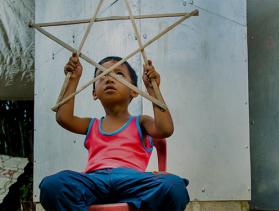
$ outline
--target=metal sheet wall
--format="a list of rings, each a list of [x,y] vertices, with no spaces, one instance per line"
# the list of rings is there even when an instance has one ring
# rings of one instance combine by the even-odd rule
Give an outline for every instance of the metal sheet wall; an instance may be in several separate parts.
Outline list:
[[[175,124],[175,134],[169,139],[168,152],[168,167],[169,171],[190,179],[189,189],[192,200],[250,200],[249,130],[248,117],[248,94],[246,30],[246,1],[242,0],[210,1],[177,1],[165,0],[160,2],[153,0],[132,1],[134,12],[143,14],[154,13],[190,11],[194,9],[200,9],[200,16],[189,19],[146,49],[147,56],[152,59],[162,78],[162,91],[172,112]],[[35,148],[34,199],[38,200],[38,184],[43,177],[62,169],[82,170],[85,166],[86,152],[82,145],[84,137],[72,134],[62,129],[55,122],[55,115],[49,110],[56,100],[60,87],[64,77],[62,69],[70,54],[59,46],[36,32],[35,130]],[[83,52],[98,60],[105,56],[113,54],[124,56],[137,47],[130,21],[93,25],[92,35],[89,39]],[[46,22],[54,20],[86,18],[91,16],[96,3],[84,0],[78,5],[71,1],[46,1],[38,0],[36,4],[36,22]],[[76,113],[83,116],[102,116],[103,112],[99,104],[91,101],[91,89],[89,88],[76,97]],[[53,32],[74,46],[78,46],[86,25],[48,28]],[[167,19],[138,21],[144,42],[173,22],[174,18]],[[111,6],[112,1],[105,1],[107,5],[103,6],[102,16],[127,14],[122,1],[118,1]],[[145,113],[152,114],[151,103],[139,98],[130,106],[133,114]],[[83,62],[85,69],[81,84],[91,78],[93,73],[92,67]],[[133,66],[140,72],[142,63],[139,55],[130,60]],[[148,169],[152,169],[155,165],[154,158]],[[76,13],[72,13],[73,7]]]

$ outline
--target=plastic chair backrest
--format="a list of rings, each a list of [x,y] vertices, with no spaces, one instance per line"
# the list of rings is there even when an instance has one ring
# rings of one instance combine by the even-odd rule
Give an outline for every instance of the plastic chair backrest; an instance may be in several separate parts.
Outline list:
[[[161,171],[167,171],[167,148],[166,139],[153,139],[153,143],[155,148],[156,148],[158,161],[158,170]]]
[[[163,171],[164,173],[167,169],[167,146],[166,139],[154,139],[153,137],[153,142],[155,149],[156,147],[158,162],[158,168],[159,172]],[[138,210],[140,209],[135,209],[127,204],[128,203],[116,203],[114,204],[109,204],[93,205],[88,208],[88,211],[129,211]],[[140,210],[143,211],[141,208]]]

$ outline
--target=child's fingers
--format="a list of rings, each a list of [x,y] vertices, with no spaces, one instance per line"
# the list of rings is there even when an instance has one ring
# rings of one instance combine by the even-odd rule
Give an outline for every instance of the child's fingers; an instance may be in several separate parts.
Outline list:
[[[153,73],[148,74],[148,78],[150,79],[157,78],[157,74],[155,72],[151,72]]]
[[[76,64],[79,63],[79,58],[76,53],[73,53],[72,57],[70,57],[70,61],[71,61]]]
[[[157,78],[159,77],[158,74],[155,69],[153,65],[152,66],[152,61],[150,60],[148,60],[148,64],[145,64],[143,65],[144,69],[144,73],[147,77],[148,81],[149,80],[153,78]]]
[[[71,66],[73,67],[76,67],[78,65],[76,63],[71,60],[66,64]]]
[[[143,77],[143,81],[147,81],[148,79],[148,78],[146,74],[143,74],[142,79]]]
[[[71,57],[70,60],[72,62],[75,64],[78,64],[79,62],[79,61],[78,57]]]
[[[73,57],[71,57],[68,62],[65,66],[64,70],[65,69],[67,71],[71,71],[71,72],[75,70],[76,69],[78,65],[71,59]]]
[[[154,70],[156,69],[152,68],[150,69],[146,72],[146,73],[148,77],[150,77],[158,75],[158,73]]]
[[[154,71],[154,67],[152,66],[146,65],[144,68],[144,72],[147,73],[151,71]]]
[[[76,69],[72,66],[67,64],[66,66],[65,64],[64,71],[65,73],[70,72],[72,72]]]

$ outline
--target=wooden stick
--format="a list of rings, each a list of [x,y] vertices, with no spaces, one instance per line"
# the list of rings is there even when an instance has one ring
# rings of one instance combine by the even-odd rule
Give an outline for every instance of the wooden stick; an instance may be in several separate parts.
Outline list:
[[[86,31],[83,37],[78,49],[76,53],[77,55],[78,57],[86,40],[93,24],[96,18],[97,14],[100,9],[103,2],[103,0],[100,0],[94,13],[93,17],[91,18],[86,30]],[[63,83],[60,93],[57,99],[57,103],[61,101],[65,93],[69,83],[70,78],[72,74],[71,72],[68,72]],[[58,106],[57,109],[54,111],[57,112],[58,110]]]
[[[128,10],[131,22],[136,36],[139,47],[142,49],[141,52],[142,56],[144,60],[145,65],[148,65],[148,60],[143,47],[140,35],[137,28],[134,17],[133,16],[131,8],[129,4],[128,0],[125,0],[125,3]],[[159,89],[157,84],[155,80],[153,79],[152,78],[151,83],[155,93],[156,98],[161,101],[161,102],[165,104],[165,103]]]
[[[198,10],[195,10],[190,13],[191,14],[186,14],[186,15],[175,22],[175,23],[168,27],[143,45],[143,48],[147,47],[149,45],[155,41],[155,40],[159,39],[162,35],[166,33],[172,29],[177,25],[186,19],[192,16],[192,15],[196,15],[198,14]],[[55,41],[59,44],[63,46],[67,49],[73,52],[75,52],[75,51],[72,47],[60,40],[54,36],[50,34],[41,28],[34,25],[34,27],[42,33],[44,34]],[[91,84],[90,82],[83,86],[82,89],[77,90],[75,93],[73,93],[71,97],[73,97],[84,89]],[[138,49],[130,54],[130,55],[125,58],[127,58],[126,60],[137,53],[138,51],[143,50],[140,48]],[[63,104],[58,104],[60,105],[55,105],[58,107]],[[158,105],[158,104],[154,102],[156,101],[152,102]],[[105,73],[104,75],[108,73],[103,72]],[[102,74],[102,73],[100,75],[104,76]],[[71,99],[70,97],[68,100]],[[64,104],[66,102],[65,100]],[[87,58],[89,59],[88,56]],[[161,105],[160,107],[162,108]]]
[[[150,40],[143,45],[142,48],[140,48],[136,50],[130,54],[124,59],[123,59],[117,63],[116,62],[115,66],[110,66],[114,68],[121,64],[127,60],[138,52],[142,50],[149,45],[158,39],[166,33],[182,22],[186,19],[192,16],[197,15],[198,15],[198,10],[195,10],[190,13],[185,14],[185,16],[184,16],[178,20],[173,24],[168,27]],[[59,103],[55,105],[52,109],[53,110],[57,108],[62,105],[73,97],[91,84],[95,82],[94,79],[87,83],[78,90],[67,97]],[[159,101],[161,103],[155,103],[155,100],[150,100],[154,103],[162,108],[162,109],[166,110],[166,106],[161,106],[162,103]],[[109,71],[104,71],[104,72],[99,75],[99,76],[103,76],[109,73]],[[145,97],[145,96],[141,94],[141,90],[137,89],[137,93]],[[123,60],[126,60],[121,63],[119,63]],[[109,68],[108,70],[114,70],[110,68]],[[40,30],[44,30],[42,29],[40,28]],[[155,99],[158,101],[155,97],[154,99]]]
[[[198,10],[195,10],[190,13],[185,14],[185,15],[170,26],[165,29],[151,39],[143,45],[143,48],[140,48],[131,53],[125,58],[126,60],[128,59],[140,51],[144,48],[151,44],[162,36],[169,31],[189,17],[198,15]],[[50,39],[51,39],[67,49],[72,52],[76,52],[76,50],[70,46],[54,36],[43,29],[34,24],[30,23],[29,22],[29,26],[32,27],[33,27],[46,36]],[[85,59],[88,63],[90,59],[84,55],[82,54],[79,56],[84,59]],[[72,94],[72,98],[74,96],[83,90],[84,88],[78,90],[76,92]],[[162,102],[156,103],[156,99],[153,101],[151,101],[161,107],[159,104]],[[91,84],[90,82],[83,86],[84,87],[86,87],[85,88]],[[102,75],[104,73],[104,75],[108,73],[109,72],[106,73],[104,72],[99,75]],[[63,105],[61,104],[57,105],[59,106]],[[120,66],[120,62],[119,60],[119,64]],[[124,62],[123,60],[121,64]],[[141,95],[144,97],[146,96]],[[138,92],[137,92],[137,93],[141,94]],[[68,101],[70,99],[69,97]],[[66,102],[65,100],[64,104]]]
[[[89,25],[88,25],[85,33],[79,47],[77,51],[77,55],[79,55],[84,44],[86,40],[91,29],[91,27],[95,21],[96,19],[97,14],[100,9],[103,2],[103,0],[100,0],[98,5],[97,6],[96,10],[93,16],[90,20]]]
[[[95,66],[102,71],[103,71],[100,75],[96,76],[96,77],[85,84],[75,92],[66,97],[60,102],[55,105],[52,109],[54,111],[60,106],[62,105],[79,93],[87,87],[95,82],[105,75],[109,73],[110,73],[111,76],[117,80],[142,96],[154,103],[160,107],[164,109],[166,109],[166,105],[160,102],[160,101],[144,92],[133,85],[129,83],[129,82],[122,78],[119,78],[114,72],[110,72],[118,66],[125,62],[128,58],[132,57],[130,56],[125,58],[121,60],[112,66],[110,68],[106,69],[105,68],[94,61],[87,57],[82,54],[79,56],[91,64]]]
[[[152,43],[168,32],[174,28],[179,24],[181,23],[188,18],[192,16],[196,16],[200,13],[199,12],[198,10],[195,10],[190,13],[185,14],[185,16],[183,16],[183,17],[179,19],[171,25],[166,28],[144,44],[143,47],[144,48]]]
[[[66,91],[66,89],[68,86],[69,81],[72,74],[71,72],[68,72],[65,78],[62,86],[58,97],[56,101],[56,103],[60,102],[62,99]],[[55,111],[56,112],[58,111],[58,107]]]
[[[97,80],[107,74],[115,68],[123,63],[140,51],[142,49],[137,49],[126,57],[112,66],[107,70],[103,72],[94,79],[90,81],[83,85],[80,89],[68,96],[58,103],[53,107],[52,108],[53,111],[57,111],[57,108],[62,105],[84,89],[95,82],[94,80]],[[33,27],[43,34],[49,38],[73,53],[77,51],[72,47],[66,43],[49,33],[43,29],[35,25]],[[133,85],[129,83],[129,88],[130,88],[147,99],[164,109],[167,107],[155,98],[147,94]],[[95,66],[101,70],[104,70],[104,67],[95,62],[87,56],[80,53],[80,57],[89,63]],[[114,78],[119,81],[126,85],[130,82],[126,83],[125,79],[120,78],[112,74],[112,77],[115,76]]]
[[[58,26],[65,25],[86,24],[85,23],[90,23],[90,19],[79,19],[81,20],[76,20],[60,21],[54,22],[40,23],[30,24],[32,25],[36,25],[40,27]],[[176,17],[180,17],[190,13],[163,13],[161,14],[154,14],[142,15],[138,15],[134,16],[134,19],[140,19],[159,18]],[[97,18],[96,17],[95,22],[110,21],[124,20],[128,20],[131,18],[128,16],[110,16],[108,17]]]

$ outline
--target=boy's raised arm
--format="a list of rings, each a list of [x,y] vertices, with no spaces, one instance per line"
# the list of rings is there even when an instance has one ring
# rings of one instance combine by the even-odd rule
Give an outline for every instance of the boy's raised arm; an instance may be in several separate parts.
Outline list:
[[[154,119],[149,116],[143,115],[141,116],[140,121],[141,126],[145,131],[146,133],[152,137],[157,138],[166,138],[172,135],[174,128],[172,118],[170,113],[168,109],[164,111],[162,109],[157,106],[153,104],[154,115]],[[155,79],[156,82],[159,88],[160,82],[160,75],[157,73],[150,60],[148,60],[148,65],[144,65],[144,69],[143,80],[145,85],[148,92],[151,96],[155,97],[155,93],[153,88],[150,82],[152,80],[150,79]]]
[[[74,99],[76,98],[73,98],[63,105],[60,106],[56,114],[56,121],[64,128],[72,132],[82,134],[86,134],[87,130],[90,120],[90,118],[81,118],[74,115]],[[67,75],[67,72],[72,72],[72,74],[68,84],[67,88],[63,97],[68,95],[74,92],[76,89],[78,85],[80,77],[81,77],[83,68],[81,64],[77,55],[73,54],[64,68],[64,71]]]

